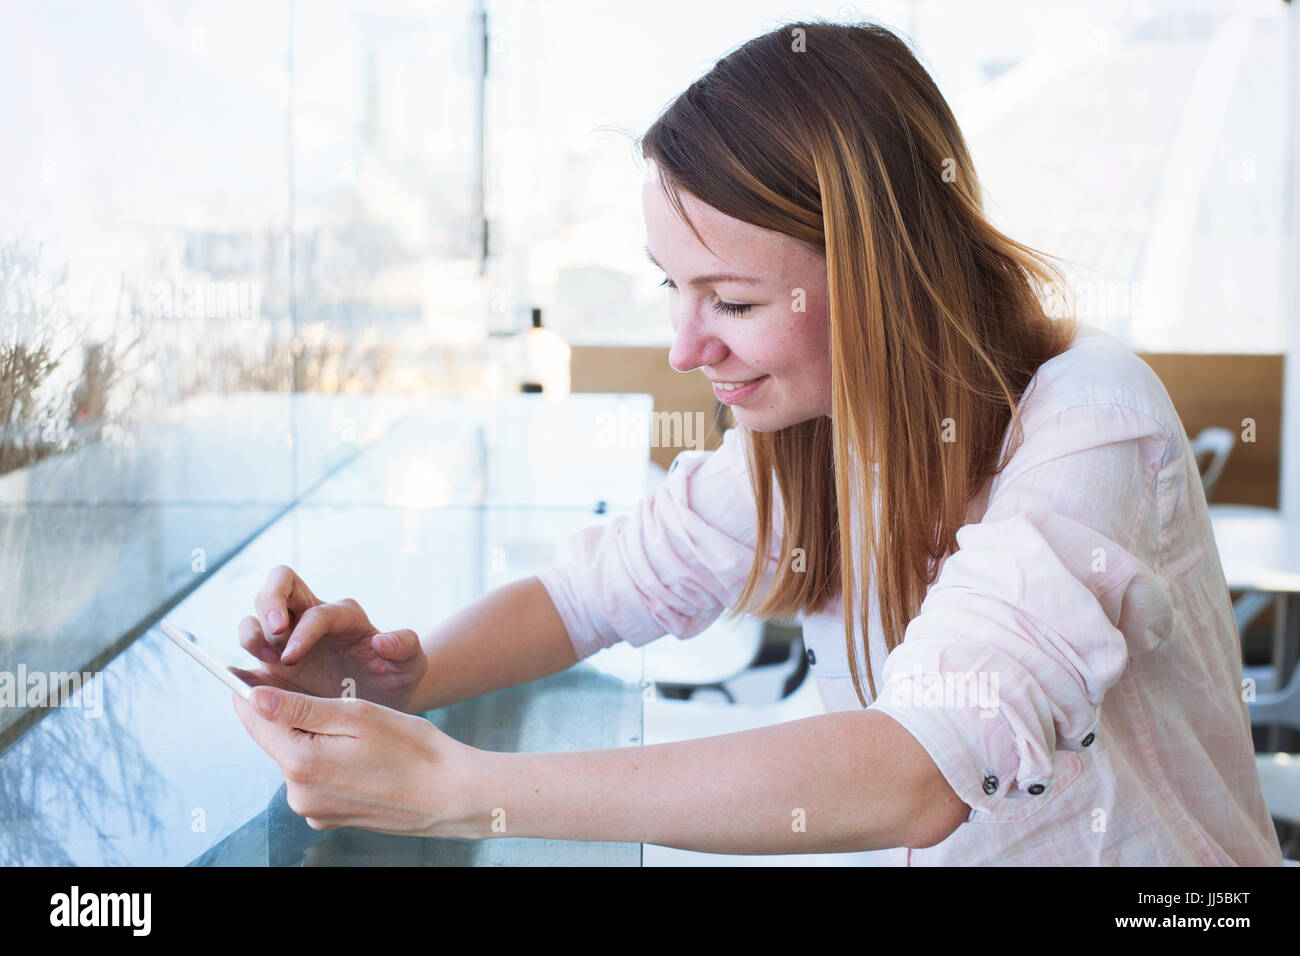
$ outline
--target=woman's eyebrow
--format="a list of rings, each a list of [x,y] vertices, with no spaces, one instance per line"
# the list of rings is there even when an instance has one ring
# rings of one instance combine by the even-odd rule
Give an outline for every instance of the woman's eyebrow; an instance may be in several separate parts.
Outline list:
[[[754,283],[760,283],[764,280],[759,278],[743,276],[727,273],[717,273],[695,277],[688,282],[689,285],[700,286],[723,282]],[[645,250],[650,262],[667,275],[666,271],[655,258],[647,245]]]

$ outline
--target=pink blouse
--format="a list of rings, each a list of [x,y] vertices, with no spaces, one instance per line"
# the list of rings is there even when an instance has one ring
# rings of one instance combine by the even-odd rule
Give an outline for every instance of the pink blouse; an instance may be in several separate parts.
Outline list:
[[[1185,432],[1158,377],[1111,335],[1086,325],[1071,349],[1042,365],[1020,406],[1025,440],[1004,471],[984,487],[899,647],[886,656],[875,597],[870,600],[868,643],[878,694],[869,707],[886,712],[913,734],[972,813],[950,837],[933,848],[889,851],[887,861],[911,865],[1282,865],[1280,845],[1262,797],[1243,694],[1239,639],[1198,473]],[[631,514],[574,536],[571,559],[540,574],[581,659],[620,640],[639,646],[667,634],[686,639],[700,633],[738,599],[756,550],[755,509],[741,436],[733,428],[717,452],[680,455],[666,481]],[[859,708],[847,663],[841,604],[801,620],[812,672],[826,710]],[[774,563],[784,550],[778,540],[769,558]]]

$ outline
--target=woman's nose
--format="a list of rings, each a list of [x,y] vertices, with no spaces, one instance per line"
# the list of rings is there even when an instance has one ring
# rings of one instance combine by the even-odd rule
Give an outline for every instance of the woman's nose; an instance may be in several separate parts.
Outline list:
[[[723,342],[700,327],[699,323],[692,317],[684,317],[678,325],[669,355],[669,365],[679,372],[688,372],[700,367],[719,364],[727,355],[727,348]]]

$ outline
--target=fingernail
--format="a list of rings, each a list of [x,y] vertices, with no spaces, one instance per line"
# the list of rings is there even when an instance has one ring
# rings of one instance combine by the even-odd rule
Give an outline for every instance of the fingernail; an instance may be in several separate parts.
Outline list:
[[[269,616],[268,620],[273,633],[277,633],[284,627],[284,617],[282,613],[278,611],[273,611]]]
[[[281,657],[281,660],[290,656],[297,650],[297,644],[292,642],[287,645]]]
[[[256,709],[264,716],[268,718],[274,718],[280,708],[281,697],[275,690],[263,689],[261,693],[254,693]]]

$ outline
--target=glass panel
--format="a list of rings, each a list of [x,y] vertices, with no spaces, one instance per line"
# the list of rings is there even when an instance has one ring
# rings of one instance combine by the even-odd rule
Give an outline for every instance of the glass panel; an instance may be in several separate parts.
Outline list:
[[[974,154],[991,219],[1011,236],[1067,260],[1081,318],[1118,336],[1139,352],[1282,352],[1285,348],[1282,268],[1289,229],[1285,210],[1287,5],[1280,0],[1192,2],[1069,4],[919,5],[917,40],[936,66]]]
[[[357,0],[328,0],[294,4],[292,147],[294,179],[295,285],[299,339],[316,361],[295,387],[348,391],[456,392],[481,386],[482,370],[471,360],[483,341],[487,315],[480,282],[481,224],[475,196],[479,178],[477,77],[481,72],[481,27],[468,0],[434,5],[413,0],[378,5]]]
[[[15,146],[1,156],[0,235],[0,588],[15,599],[0,602],[0,673],[21,677],[97,670],[322,478],[380,437],[417,396],[477,388],[485,319],[478,273],[477,210],[467,198],[478,178],[471,77],[478,71],[469,2],[434,10],[420,4],[192,2],[85,10],[74,4],[18,3],[1,10],[0,104]],[[0,747],[41,717],[39,686],[11,688],[0,678]],[[390,396],[361,408],[346,397],[363,393]]]
[[[89,8],[73,3],[12,3],[0,10],[0,109],[12,145],[0,155],[0,580],[0,772],[10,827],[0,842],[0,862],[188,862],[269,806],[280,778],[229,713],[228,696],[150,628],[161,614],[172,614],[233,662],[235,626],[270,567],[294,556],[264,554],[299,517],[294,508],[371,448],[429,393],[466,391],[479,386],[485,311],[478,269],[480,223],[470,196],[478,179],[472,78],[479,71],[471,3],[308,4],[192,1]],[[472,597],[478,570],[442,575],[449,590],[411,585],[445,613]],[[462,541],[475,522],[465,512],[448,518],[437,539]],[[472,491],[483,483],[454,460],[449,475]],[[399,547],[411,544],[410,511],[388,510],[405,521]]]
[[[908,37],[948,100],[970,144],[991,220],[1011,236],[1065,260],[1081,317],[1144,351],[1283,351],[1283,260],[1289,233],[1285,203],[1286,4],[1280,0],[1190,0],[1071,2],[919,0],[870,4],[861,11]],[[703,4],[672,0],[640,13],[590,0],[496,0],[491,112],[503,135],[493,169],[496,204],[488,210],[502,239],[511,300],[542,306],[552,327],[574,344],[668,345],[672,336],[661,277],[644,259],[639,164],[629,147],[667,104],[730,49],[801,14],[783,5],[737,1]]]
[[[256,2],[86,6],[73,3],[8,3],[0,13],[0,105],[9,135],[0,162],[0,298],[4,303],[0,341],[0,591],[0,670],[8,674],[92,671],[139,633],[143,620],[200,582],[292,498],[294,480],[313,482],[329,463],[328,450],[313,442],[296,475],[290,466],[292,407],[284,395],[250,421],[232,391],[277,386],[265,349],[273,326],[287,318],[286,21]],[[40,693],[34,682],[0,708],[0,741],[11,739]]]

